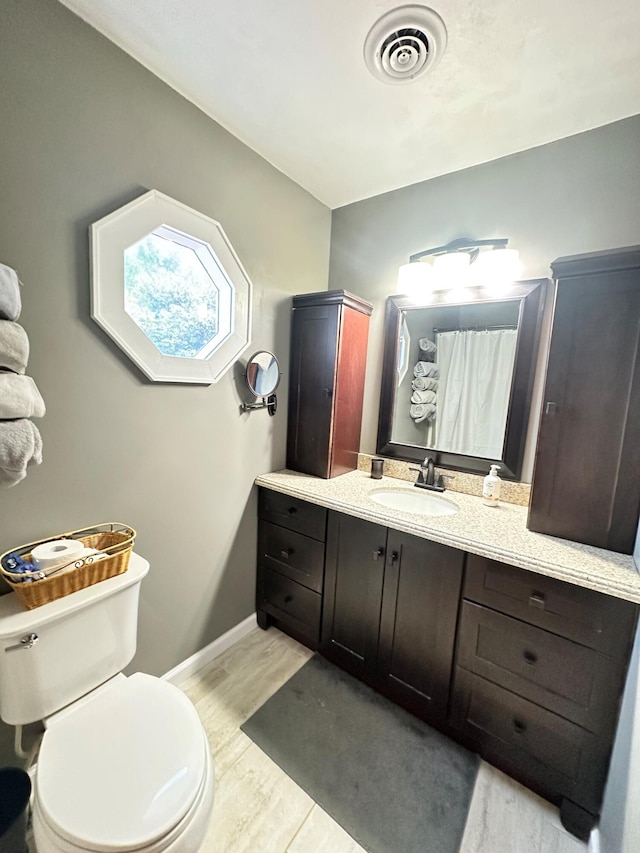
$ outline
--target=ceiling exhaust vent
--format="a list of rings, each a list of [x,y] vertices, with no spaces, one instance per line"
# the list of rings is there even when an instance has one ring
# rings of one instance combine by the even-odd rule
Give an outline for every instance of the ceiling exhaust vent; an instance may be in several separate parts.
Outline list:
[[[395,84],[411,82],[439,63],[448,41],[445,25],[437,13],[427,7],[416,5],[406,5],[392,10],[384,15],[373,25],[366,38],[364,48],[364,57],[368,68],[375,77],[386,83]]]

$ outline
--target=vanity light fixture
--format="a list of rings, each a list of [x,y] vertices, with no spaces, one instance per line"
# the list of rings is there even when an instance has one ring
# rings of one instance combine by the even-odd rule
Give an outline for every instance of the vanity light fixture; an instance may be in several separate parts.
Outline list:
[[[425,250],[411,255],[408,263],[400,267],[398,277],[398,288],[400,292],[411,293],[428,290],[446,290],[477,286],[482,286],[491,289],[497,288],[502,291],[521,276],[522,268],[517,250],[507,248],[509,238],[475,240],[468,238],[459,238],[446,245]]]

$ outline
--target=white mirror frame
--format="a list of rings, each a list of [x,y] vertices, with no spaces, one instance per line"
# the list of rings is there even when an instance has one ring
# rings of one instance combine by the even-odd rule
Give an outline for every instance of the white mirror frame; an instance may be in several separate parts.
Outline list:
[[[90,229],[91,251],[91,316],[140,369],[153,381],[202,384],[215,384],[228,370],[250,343],[251,327],[251,306],[252,284],[220,224],[209,217],[155,190],[152,190],[91,225]],[[163,355],[124,309],[124,251],[163,224],[210,244],[234,289],[232,329],[221,344],[205,359],[187,358]]]

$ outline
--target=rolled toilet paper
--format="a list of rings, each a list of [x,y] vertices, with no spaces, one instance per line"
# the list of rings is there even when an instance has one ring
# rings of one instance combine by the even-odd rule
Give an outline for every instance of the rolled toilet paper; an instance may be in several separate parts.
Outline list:
[[[35,547],[31,554],[31,558],[34,565],[38,570],[46,571],[76,560],[84,556],[85,548],[84,544],[80,540],[64,539],[60,539],[49,542],[43,543]]]

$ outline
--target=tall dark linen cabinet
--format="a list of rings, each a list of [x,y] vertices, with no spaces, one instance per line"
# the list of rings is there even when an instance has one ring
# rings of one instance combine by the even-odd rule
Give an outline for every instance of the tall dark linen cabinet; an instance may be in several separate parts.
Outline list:
[[[290,384],[288,417],[287,468],[324,478],[331,478],[356,468],[359,448],[369,323],[372,305],[344,290],[294,296],[292,314]]]
[[[619,552],[632,553],[640,510],[640,245],[625,249],[560,258],[552,264],[556,288],[551,340],[528,523],[531,530]]]

